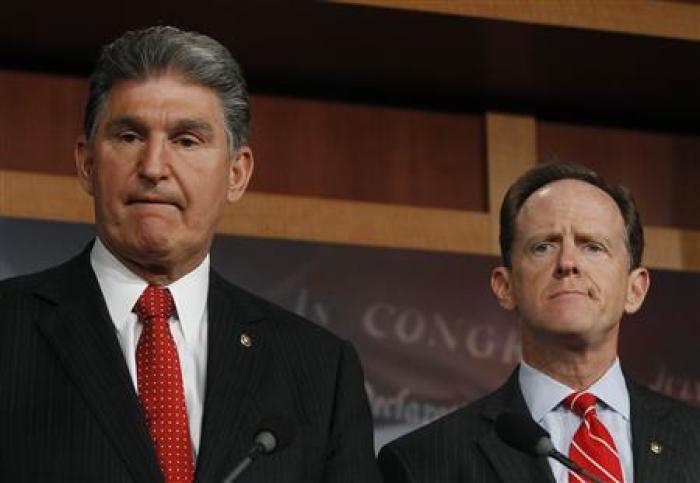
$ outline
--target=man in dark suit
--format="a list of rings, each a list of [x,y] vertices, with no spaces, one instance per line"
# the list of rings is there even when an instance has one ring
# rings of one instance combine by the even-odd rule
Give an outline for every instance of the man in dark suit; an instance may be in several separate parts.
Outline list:
[[[284,481],[374,482],[379,480],[373,453],[371,420],[360,363],[352,346],[312,323],[237,288],[209,269],[209,252],[216,225],[226,205],[241,198],[253,170],[253,155],[247,143],[249,119],[248,95],[240,69],[225,47],[207,36],[170,27],[156,27],[125,34],[103,50],[91,79],[83,135],[76,144],[76,162],[80,184],[94,198],[97,238],[82,254],[60,266],[0,283],[0,481],[186,481],[219,482],[245,457],[264,418],[277,417],[272,429],[282,439],[293,432],[291,443],[252,465],[239,481],[261,482]]]
[[[643,233],[635,203],[626,189],[610,185],[594,172],[580,165],[552,164],[535,167],[512,184],[502,204],[500,218],[500,239],[503,265],[492,272],[491,286],[501,306],[519,315],[522,340],[522,362],[501,389],[383,447],[378,460],[386,482],[585,482],[556,461],[531,456],[506,445],[495,433],[495,421],[505,411],[526,414],[550,432],[555,447],[603,482],[700,482],[700,411],[636,385],[622,373],[617,355],[619,326],[624,313],[632,313],[640,308],[649,287],[649,273],[642,265]]]

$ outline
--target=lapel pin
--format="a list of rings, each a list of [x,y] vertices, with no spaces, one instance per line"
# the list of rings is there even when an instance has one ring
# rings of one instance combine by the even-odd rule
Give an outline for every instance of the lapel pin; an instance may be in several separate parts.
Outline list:
[[[659,455],[663,450],[663,445],[660,443],[656,441],[652,441],[650,444],[650,448],[651,452],[657,455]]]
[[[243,332],[240,336],[240,344],[245,347],[251,347],[252,345],[252,341],[251,337],[247,334]]]

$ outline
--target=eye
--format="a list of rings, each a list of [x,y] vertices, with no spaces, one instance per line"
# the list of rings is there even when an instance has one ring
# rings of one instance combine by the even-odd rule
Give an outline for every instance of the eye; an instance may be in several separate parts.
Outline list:
[[[587,242],[584,247],[587,252],[595,254],[602,253],[606,252],[607,251],[604,245],[600,243],[596,242]]]
[[[136,142],[140,140],[140,137],[136,132],[132,131],[124,131],[117,134],[117,137],[119,141],[130,144]]]
[[[539,242],[534,244],[531,249],[532,253],[538,255],[542,255],[546,254],[550,252],[555,248],[555,244],[551,242],[547,241],[542,241],[544,242]]]
[[[174,143],[184,148],[192,148],[197,146],[201,144],[200,139],[193,135],[189,134],[184,134],[174,137]]]

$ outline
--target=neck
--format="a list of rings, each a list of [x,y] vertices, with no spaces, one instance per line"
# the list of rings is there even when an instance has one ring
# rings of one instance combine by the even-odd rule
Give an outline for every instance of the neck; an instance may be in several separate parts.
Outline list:
[[[616,360],[617,354],[617,337],[614,337],[614,341],[607,341],[598,346],[592,346],[581,342],[577,343],[554,343],[540,340],[523,330],[523,359],[526,363],[571,388],[578,391],[586,390],[603,376]]]
[[[118,258],[122,263],[134,273],[146,281],[149,285],[164,286],[168,286],[181,278],[196,268],[200,264],[202,260],[197,260],[196,262],[185,265],[171,266],[164,266],[152,264],[140,264],[135,261]]]
[[[149,257],[144,261],[137,257],[131,257],[127,254],[123,254],[111,248],[102,238],[102,242],[114,257],[132,272],[144,280],[150,285],[161,286],[167,286],[173,283],[197,268],[207,256],[206,252],[195,256],[189,257],[186,262],[171,263],[167,260],[158,258],[153,256]]]

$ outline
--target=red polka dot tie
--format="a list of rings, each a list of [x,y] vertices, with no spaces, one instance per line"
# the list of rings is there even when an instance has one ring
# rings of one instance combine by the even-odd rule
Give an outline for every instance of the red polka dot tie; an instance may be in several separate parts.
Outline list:
[[[193,478],[193,454],[191,445],[181,371],[177,349],[169,327],[169,318],[176,312],[170,290],[153,286],[148,286],[135,305],[134,310],[144,325],[136,350],[138,392],[151,438],[166,482],[191,482]]]
[[[602,482],[623,483],[623,474],[615,443],[607,429],[597,417],[595,407],[597,399],[594,395],[586,392],[570,394],[564,401],[566,406],[583,418],[582,422],[575,434],[569,450],[569,457],[580,466],[599,478]],[[569,471],[569,483],[579,483],[588,481]]]

